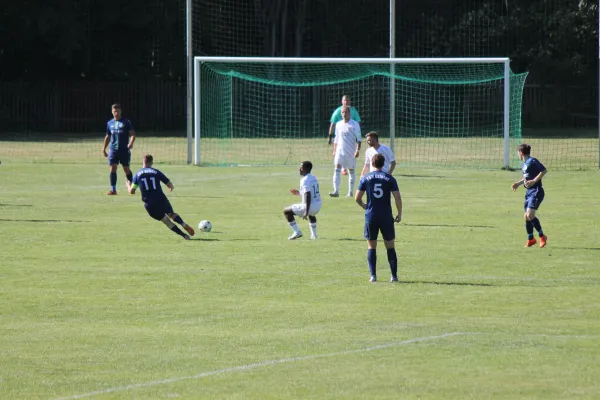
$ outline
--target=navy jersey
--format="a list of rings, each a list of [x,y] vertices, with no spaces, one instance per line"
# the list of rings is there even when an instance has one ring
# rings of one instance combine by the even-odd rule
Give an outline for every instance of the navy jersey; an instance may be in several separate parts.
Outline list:
[[[540,161],[533,157],[529,157],[526,161],[523,162],[522,169],[523,178],[526,180],[532,180],[540,173],[546,169]],[[527,188],[528,192],[537,190],[542,189],[542,180],[540,179],[537,183]]]
[[[373,171],[364,176],[360,181],[358,186],[358,190],[367,192],[367,207],[365,213],[366,220],[380,220],[393,217],[391,202],[391,192],[399,191],[398,185],[396,179],[390,174],[380,171]]]
[[[133,177],[132,184],[138,186],[141,192],[142,201],[146,203],[158,203],[168,199],[162,190],[161,183],[167,184],[169,180],[162,172],[153,168],[149,167],[139,170]]]
[[[121,118],[120,120],[115,120],[114,118],[107,122],[107,127],[106,134],[110,136],[110,140],[109,149],[111,152],[118,151],[126,152],[128,150],[127,147],[129,140],[130,133],[134,131],[131,121],[125,118]]]

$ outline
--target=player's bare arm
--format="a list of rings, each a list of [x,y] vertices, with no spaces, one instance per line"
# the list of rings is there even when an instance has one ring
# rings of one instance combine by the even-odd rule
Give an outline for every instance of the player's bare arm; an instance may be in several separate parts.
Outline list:
[[[133,184],[128,180],[126,180],[126,185],[128,192],[132,195],[134,195],[138,186],[137,184]]]
[[[525,181],[524,183],[525,179],[523,177],[522,179],[512,184],[511,187],[513,192],[516,191],[516,190],[519,186],[524,185]]]
[[[364,165],[360,176],[361,178],[368,172],[370,163],[367,163],[367,161]]]
[[[359,156],[360,151],[361,147],[361,142],[359,141],[358,140],[356,150],[354,156],[356,158],[360,157]]]
[[[388,172],[391,176],[392,175],[394,170],[396,166],[396,162],[395,160],[390,162],[390,167]]]
[[[310,207],[311,205],[311,196],[312,198],[311,192],[308,192],[308,191],[304,193],[304,200],[305,206],[306,204],[304,215],[301,217],[305,220],[308,219]]]
[[[104,156],[104,157],[108,157],[108,155],[106,151],[106,149],[109,143],[110,139],[110,135],[107,134],[104,139],[102,152]]]
[[[166,186],[170,189],[168,190],[172,192],[174,188],[174,184],[173,186],[172,182],[169,181],[166,185]]]
[[[134,145],[135,139],[136,141],[136,136],[134,130],[130,131],[130,139],[127,147],[129,148],[127,149],[132,149]]]
[[[355,193],[355,200],[360,207],[365,210],[366,210],[367,205],[363,202],[363,198],[365,191],[363,191],[357,190]]]
[[[395,200],[395,202],[397,210],[397,215],[395,218],[395,222],[399,223],[402,219],[402,210],[403,206],[400,192],[398,191],[393,191],[392,194]]]
[[[328,145],[331,145],[332,143],[333,131],[334,133],[335,124],[331,122],[328,134]]]
[[[543,176],[547,173],[547,170],[543,170],[545,171],[540,172],[533,180],[525,181],[524,185],[525,187],[529,187],[535,184],[540,180],[544,177]]]
[[[300,193],[297,189],[293,188],[291,190],[290,188],[290,193],[294,195],[299,196],[300,194]]]

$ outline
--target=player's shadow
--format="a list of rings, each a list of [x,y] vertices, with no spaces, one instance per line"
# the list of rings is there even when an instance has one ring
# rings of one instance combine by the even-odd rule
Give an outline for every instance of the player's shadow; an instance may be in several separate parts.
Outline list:
[[[177,195],[169,194],[169,197],[178,198],[187,198],[206,199],[222,199],[226,197],[220,196],[201,196],[181,195]]]
[[[467,286],[490,287],[495,285],[487,283],[483,283],[461,282],[453,282],[431,281],[416,281],[400,280],[399,283],[404,284],[430,284],[437,285],[460,286]]]
[[[50,220],[42,219],[8,219],[0,218],[0,222],[21,222],[42,223],[58,223],[62,222],[73,223],[88,223],[91,221],[77,220],[60,220],[48,219]]]
[[[600,251],[600,248],[586,247],[568,247],[556,246],[552,246],[553,249],[575,250],[577,251],[582,250],[589,250]]]
[[[498,227],[485,225],[469,225],[447,224],[421,224],[407,223],[403,223],[401,224],[406,226],[427,227],[444,227],[457,228],[455,227],[462,228],[479,228],[498,229]]]
[[[339,238],[336,240],[343,241],[350,241],[365,242],[366,239],[362,238]]]
[[[0,203],[0,207],[32,207],[32,205],[28,204],[8,204]]]
[[[407,174],[394,174],[395,177],[398,176],[410,178],[433,178],[440,179],[445,178],[444,176],[432,175],[425,175]]]
[[[220,241],[219,239],[213,238],[199,238],[195,237],[190,241],[197,241],[201,242],[212,241]]]

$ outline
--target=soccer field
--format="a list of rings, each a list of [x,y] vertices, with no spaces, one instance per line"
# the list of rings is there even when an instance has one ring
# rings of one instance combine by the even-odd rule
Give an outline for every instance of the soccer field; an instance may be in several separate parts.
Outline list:
[[[396,173],[404,202],[404,219],[396,228],[400,284],[390,284],[384,246],[378,252],[378,283],[369,284],[362,212],[352,199],[326,197],[318,219],[319,240],[286,240],[291,231],[282,214],[283,207],[298,200],[287,191],[299,183],[298,167],[221,168],[155,164],[175,183],[175,191],[167,194],[177,213],[194,226],[204,218],[214,223],[212,233],[197,233],[193,241],[185,241],[148,217],[138,196],[125,195],[123,170],[118,171],[119,196],[108,197],[108,166],[99,164],[13,163],[1,160],[0,233],[0,399],[466,399],[591,399],[600,397],[600,268],[600,232],[594,225],[600,218],[597,195],[600,182],[599,171],[552,171],[544,179],[546,198],[538,214],[549,240],[547,248],[524,248],[523,187],[513,194],[509,185],[519,178],[520,171],[399,168]],[[314,168],[324,195],[331,190],[331,166]],[[307,233],[307,221],[299,220],[300,227]]]

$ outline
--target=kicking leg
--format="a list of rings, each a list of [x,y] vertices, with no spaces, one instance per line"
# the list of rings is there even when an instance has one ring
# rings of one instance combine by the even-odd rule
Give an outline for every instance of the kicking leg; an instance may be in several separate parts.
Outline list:
[[[168,213],[169,218],[171,219],[180,225],[187,231],[190,236],[194,236],[196,234],[195,233],[192,227],[185,223],[182,219],[179,214],[178,214],[174,212],[172,213]]]
[[[171,230],[175,233],[181,236],[186,240],[190,240],[190,237],[182,231],[171,221],[169,217],[165,214],[165,215],[161,221],[162,222]]]

